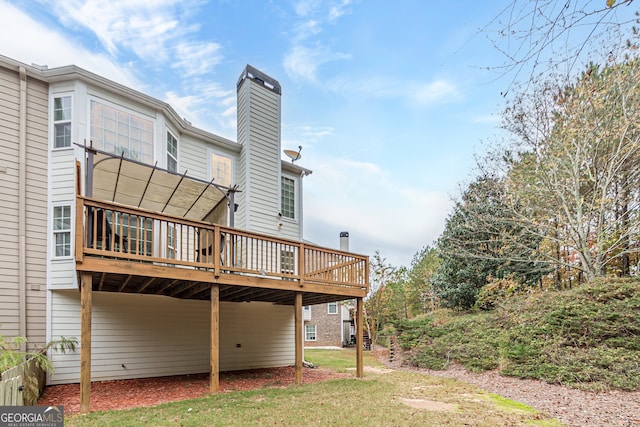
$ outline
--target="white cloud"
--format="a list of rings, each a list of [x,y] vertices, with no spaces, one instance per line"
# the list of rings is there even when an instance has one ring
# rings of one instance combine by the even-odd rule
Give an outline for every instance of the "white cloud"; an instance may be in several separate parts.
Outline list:
[[[416,89],[411,92],[411,96],[418,102],[422,104],[430,104],[442,102],[442,101],[454,99],[459,97],[459,93],[455,85],[445,80],[439,79],[427,84],[417,85]]]
[[[342,159],[319,159],[315,156],[309,156],[305,165],[315,172],[305,180],[305,216],[306,238],[322,245],[335,246],[336,236],[327,234],[327,230],[348,230],[351,234],[352,251],[365,251],[370,256],[376,249],[394,248],[394,253],[400,254],[392,262],[407,265],[414,253],[437,238],[443,230],[444,220],[451,207],[452,202],[447,194],[402,186],[395,182],[391,174],[376,164],[350,161]]]
[[[294,3],[294,9],[296,14],[301,17],[306,17],[312,14],[319,8],[321,4],[321,0],[300,0]]]
[[[314,48],[310,48],[303,46],[296,46],[284,57],[284,66],[285,70],[290,77],[295,80],[303,79],[312,82],[317,82],[317,72],[319,67],[326,63],[340,60],[349,59],[350,55],[342,53],[334,52],[327,48],[322,47]]]
[[[220,52],[221,48],[220,44],[216,43],[204,43],[198,42],[194,43],[186,42],[179,42],[176,48],[176,60],[171,67],[182,71],[185,77],[189,77],[207,74],[211,72],[214,66],[220,63],[223,57]]]
[[[328,20],[331,22],[350,12],[347,7],[351,4],[351,0],[343,0],[330,6],[329,11]]]
[[[341,78],[332,80],[331,84],[327,85],[330,89],[347,96],[354,94],[361,98],[384,98],[388,99],[401,98],[423,105],[428,105],[439,104],[454,101],[461,97],[460,92],[455,84],[449,81],[442,79],[437,79],[427,83],[406,79],[408,80],[404,80],[379,76],[364,78]]]
[[[134,75],[125,68],[111,60],[108,56],[88,51],[71,39],[34,20],[24,12],[5,2],[0,1],[0,26],[5,34],[21,35],[17,37],[0,37],[0,53],[22,62],[29,64],[36,63],[42,65],[47,65],[51,68],[73,64],[130,87],[141,90],[143,85]]]

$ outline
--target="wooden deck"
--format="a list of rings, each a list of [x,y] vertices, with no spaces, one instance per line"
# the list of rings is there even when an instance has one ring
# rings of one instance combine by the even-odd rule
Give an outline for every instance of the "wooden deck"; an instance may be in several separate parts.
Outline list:
[[[92,274],[93,291],[155,294],[186,299],[210,300],[212,284],[218,285],[220,301],[264,301],[294,306],[296,293],[302,293],[302,305],[308,305],[363,297],[367,295],[369,264],[368,257],[232,228],[179,218],[84,197],[76,196],[76,268],[79,273],[87,272]]]

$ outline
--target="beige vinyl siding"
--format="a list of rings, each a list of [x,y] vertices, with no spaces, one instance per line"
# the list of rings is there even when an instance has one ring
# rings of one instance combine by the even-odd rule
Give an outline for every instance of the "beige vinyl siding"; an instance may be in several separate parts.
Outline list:
[[[25,334],[31,346],[42,345],[45,341],[46,292],[45,293],[46,247],[47,161],[48,86],[43,82],[27,77],[26,88],[27,115],[26,120],[26,157],[25,232],[27,249],[25,254],[26,276],[25,306],[26,310]],[[0,150],[2,154],[0,178],[0,214],[4,220],[0,224],[2,239],[0,258],[0,334],[12,337],[20,334],[19,245],[19,195],[20,105],[20,82],[18,72],[0,67]]]
[[[27,335],[31,345],[43,346],[46,342],[46,270],[47,248],[47,221],[48,153],[48,87],[45,83],[32,79],[28,81],[27,102],[28,109],[27,122],[27,149],[26,224],[26,309]]]
[[[19,335],[19,292],[18,288],[19,274],[18,263],[19,259],[18,246],[18,170],[19,148],[19,78],[18,74],[0,67],[0,150],[2,154],[0,161],[0,167],[5,168],[6,172],[0,174],[0,214],[4,220],[0,222],[0,236],[2,236],[2,244],[0,250],[0,303],[0,334],[10,337]]]
[[[94,292],[92,316],[92,381],[116,379],[162,376],[205,372],[209,372],[210,318],[210,302],[182,300],[159,296]],[[220,371],[273,366],[286,366],[294,363],[293,308],[265,303],[224,303],[220,304]],[[80,337],[80,297],[77,291],[53,291],[52,296],[52,336]],[[50,383],[55,384],[78,382],[80,369],[80,348],[74,354],[52,354],[56,369]],[[235,348],[239,342],[242,348]]]

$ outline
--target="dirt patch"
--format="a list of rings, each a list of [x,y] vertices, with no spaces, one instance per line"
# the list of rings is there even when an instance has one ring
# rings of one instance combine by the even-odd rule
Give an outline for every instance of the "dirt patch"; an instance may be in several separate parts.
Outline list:
[[[393,362],[389,362],[388,350],[380,349],[375,352],[378,360],[389,368],[405,370],[434,376],[452,378],[471,384],[477,385],[484,390],[525,404],[558,419],[569,426],[611,427],[615,426],[626,427],[640,427],[640,391],[628,392],[612,390],[608,392],[596,393],[579,390],[556,384],[550,384],[536,380],[528,380],[502,376],[499,372],[495,371],[480,373],[469,372],[460,366],[452,365],[447,371],[437,371],[420,369],[404,365],[396,352],[396,358]]]
[[[399,401],[408,406],[416,409],[420,409],[430,411],[452,412],[456,410],[456,405],[448,403],[442,402],[423,399],[419,399],[399,398]]]

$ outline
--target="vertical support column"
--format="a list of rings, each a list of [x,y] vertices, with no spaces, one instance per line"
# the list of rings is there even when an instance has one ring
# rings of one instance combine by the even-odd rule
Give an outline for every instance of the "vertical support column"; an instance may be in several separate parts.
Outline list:
[[[210,393],[217,393],[219,388],[219,306],[220,308],[219,299],[219,285],[213,284],[211,287],[211,314],[210,353],[210,367],[211,371],[210,376]]]
[[[80,392],[80,414],[86,414],[90,412],[91,373],[91,345],[92,323],[92,274],[89,272],[81,272],[81,337]]]
[[[361,379],[364,375],[363,368],[363,303],[363,298],[360,296],[357,300],[356,327],[356,376]]]
[[[303,358],[302,323],[303,325],[302,316],[302,293],[298,291],[295,295],[295,332],[295,382],[298,386],[302,384]]]

